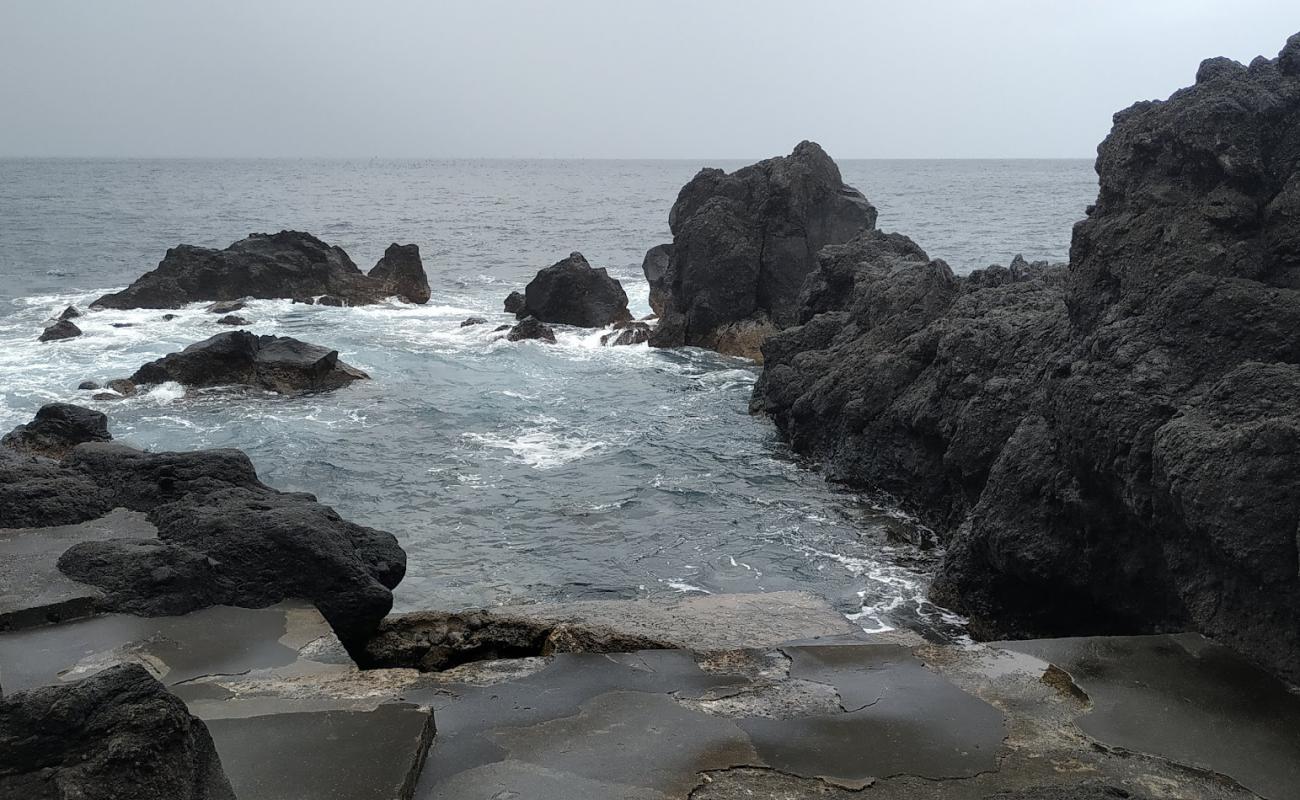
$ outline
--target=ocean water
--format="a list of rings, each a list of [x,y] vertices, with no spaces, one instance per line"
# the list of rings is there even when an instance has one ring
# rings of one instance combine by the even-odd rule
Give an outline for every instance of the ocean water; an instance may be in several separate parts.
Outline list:
[[[507,320],[500,302],[541,268],[577,249],[623,282],[637,316],[649,312],[640,262],[646,248],[669,239],[666,217],[680,187],[702,166],[734,168],[743,162],[617,161],[0,160],[0,431],[26,421],[46,401],[73,401],[105,410],[116,438],[147,449],[242,448],[271,486],[314,493],[349,519],[394,532],[409,554],[409,575],[397,591],[397,609],[459,608],[534,600],[652,597],[704,592],[804,589],[820,593],[866,629],[909,628],[933,637],[961,636],[962,620],[923,599],[936,556],[930,536],[885,499],[842,490],[799,464],[779,442],[770,423],[745,412],[757,369],[748,362],[699,351],[600,346],[600,332],[560,329],[558,346],[504,342],[491,329]],[[76,385],[130,375],[139,365],[225,329],[199,307],[184,308],[168,323],[159,311],[97,311],[77,321],[85,335],[59,343],[36,343],[44,321],[70,303],[82,306],[155,266],[167,248],[181,242],[221,248],[248,232],[304,229],[346,249],[362,269],[370,269],[389,242],[418,242],[434,293],[430,304],[332,308],[255,300],[244,312],[254,332],[290,335],[334,348],[374,379],[331,394],[291,398],[214,389],[192,396],[166,385],[133,399],[95,402]],[[847,161],[841,170],[880,210],[879,227],[903,232],[961,272],[1012,258],[1066,260],[1071,227],[1096,194],[1096,179],[1089,160],[1054,161]],[[487,316],[493,325],[460,328],[469,315]]]

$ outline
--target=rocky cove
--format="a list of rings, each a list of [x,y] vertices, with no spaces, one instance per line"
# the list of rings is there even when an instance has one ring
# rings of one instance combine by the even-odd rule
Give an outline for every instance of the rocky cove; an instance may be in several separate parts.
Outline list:
[[[978,644],[929,641],[911,630],[866,632],[818,596],[798,591],[439,608],[392,615],[393,591],[412,576],[399,540],[301,492],[272,489],[239,449],[154,452],[113,441],[112,415],[66,403],[44,405],[0,447],[0,546],[5,550],[0,654],[0,796],[261,797],[579,797],[1288,798],[1300,781],[1300,701],[1296,701],[1300,420],[1296,397],[1300,312],[1300,34],[1274,59],[1204,61],[1191,88],[1120,112],[1097,157],[1100,194],[1073,231],[1068,265],[1019,260],[959,275],[906,236],[877,230],[878,211],[816,143],[731,173],[707,168],[683,187],[668,219],[673,241],[650,249],[643,266],[655,319],[635,321],[624,286],[576,251],[501,299],[512,322],[464,322],[513,347],[549,347],[567,326],[597,330],[607,346],[700,347],[763,361],[748,409],[769,419],[793,449],[832,481],[893,496],[943,543],[931,596],[967,617]],[[174,247],[155,271],[90,306],[249,314],[254,300],[426,304],[432,299],[418,248],[394,244],[369,274],[315,235],[287,232],[247,237],[224,249]],[[125,398],[135,385],[179,384],[186,393],[236,385],[258,402],[384,380],[343,361],[332,343],[228,331],[143,364],[110,394]],[[80,337],[54,333],[41,347],[77,347]]]

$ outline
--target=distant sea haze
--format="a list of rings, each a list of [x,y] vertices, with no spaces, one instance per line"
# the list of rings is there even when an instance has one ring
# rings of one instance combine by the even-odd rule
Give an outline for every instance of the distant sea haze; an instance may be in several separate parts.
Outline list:
[[[153,268],[168,248],[180,243],[223,247],[251,232],[299,228],[344,248],[362,269],[370,269],[390,242],[419,244],[434,295],[429,306],[311,307],[257,300],[241,312],[256,333],[287,334],[329,346],[375,379],[326,396],[275,399],[219,395],[188,398],[167,385],[136,398],[105,404],[114,435],[140,447],[171,450],[230,445],[246,450],[271,486],[313,492],[351,519],[396,533],[412,562],[396,598],[400,608],[463,607],[509,601],[803,588],[822,593],[866,628],[907,627],[939,635],[960,635],[960,621],[922,599],[932,555],[911,546],[923,533],[881,499],[847,495],[792,461],[767,421],[747,415],[747,400],[757,371],[747,362],[703,352],[600,347],[599,333],[561,331],[558,346],[506,343],[492,338],[506,294],[575,249],[623,282],[637,317],[650,312],[640,262],[647,248],[670,240],[667,214],[682,185],[703,166],[739,167],[726,161],[164,160],[0,159],[0,430],[28,421],[41,404],[55,400],[89,402],[76,384],[128,375],[142,364],[223,329],[197,306],[166,322],[159,311],[94,312],[77,321],[85,336],[53,345],[35,342],[45,318],[70,303],[81,305]],[[982,160],[841,161],[842,174],[878,207],[880,228],[903,233],[960,272],[1012,259],[1066,261],[1072,226],[1096,196],[1091,160]],[[492,324],[460,328],[470,315],[486,316]]]

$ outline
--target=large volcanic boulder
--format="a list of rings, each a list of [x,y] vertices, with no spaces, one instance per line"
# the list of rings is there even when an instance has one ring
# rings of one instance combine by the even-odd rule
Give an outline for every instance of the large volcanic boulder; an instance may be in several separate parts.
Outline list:
[[[768,341],[768,361],[752,405],[769,413],[797,450],[822,459],[836,479],[893,490],[949,535],[947,553],[931,594],[971,617],[975,633],[985,636],[1052,635],[1196,628],[1293,680],[1300,677],[1300,555],[1300,234],[1300,33],[1273,59],[1258,58],[1248,67],[1220,58],[1203,63],[1194,86],[1119,113],[1097,156],[1100,196],[1074,232],[1069,272],[1022,263],[962,279],[926,278],[935,262],[884,268],[902,256],[863,250],[844,271],[828,247],[803,299],[804,324]],[[909,297],[896,287],[908,280],[933,286]],[[851,284],[853,301],[835,300]]]
[[[210,734],[202,721],[191,715],[184,704],[138,664],[114,666],[80,681],[25,691],[0,699],[0,798],[131,798],[135,800],[234,800],[234,794],[224,774]]]
[[[81,329],[69,320],[61,319],[52,323],[46,327],[38,338],[38,341],[43,342],[55,341],[77,337],[82,335]]]
[[[509,329],[506,337],[508,341],[538,340],[548,343],[556,343],[557,340],[553,329],[533,317],[528,317]]]
[[[594,328],[603,327],[612,323],[632,319],[627,303],[627,297],[620,283],[609,276],[605,268],[593,268],[580,252],[572,252],[570,256],[549,267],[541,269],[525,289],[523,306],[516,309],[515,314],[521,319],[531,316],[542,322]],[[513,304],[507,297],[507,309]]]
[[[157,268],[139,278],[124,290],[98,298],[91,307],[124,309],[135,308],[173,308],[197,301],[230,301],[244,298],[285,299],[331,295],[351,305],[374,304],[393,294],[413,303],[426,303],[429,298],[428,284],[415,245],[391,247],[369,275],[363,273],[340,247],[331,246],[308,233],[285,231],[274,234],[252,234],[222,250],[185,245],[169,249]]]
[[[825,245],[843,243],[875,225],[876,211],[860,192],[844,184],[836,164],[816,143],[804,141],[788,156],[769,159],[728,174],[718,169],[704,169],[682,189],[670,213],[670,227],[674,237],[665,274],[657,280],[651,276],[658,268],[653,262],[646,276],[664,297],[663,320],[650,343],[663,347],[691,345],[757,358],[759,344],[769,333],[797,322],[799,292],[806,277],[816,268],[816,254]],[[653,250],[647,254],[647,264],[663,256]]]
[[[329,391],[369,377],[365,373],[339,360],[338,352],[289,337],[257,336],[246,331],[235,331],[216,335],[142,366],[129,379],[138,384],[155,384],[174,381],[191,388],[224,385],[247,385],[282,393]]]
[[[649,286],[649,304],[655,315],[661,316],[665,313],[665,309],[668,292],[667,281],[673,248],[673,244],[660,244],[650,249],[646,254],[643,260],[642,269]]]
[[[108,430],[106,417],[103,413],[75,405],[62,403],[50,403],[39,409],[32,422],[20,425],[0,439],[0,444],[15,450],[53,458],[60,458],[76,444],[95,441],[110,441],[112,437]]]

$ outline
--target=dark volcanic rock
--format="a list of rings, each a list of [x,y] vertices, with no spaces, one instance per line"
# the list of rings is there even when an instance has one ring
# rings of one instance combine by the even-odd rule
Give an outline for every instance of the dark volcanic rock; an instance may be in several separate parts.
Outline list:
[[[71,404],[51,403],[39,409],[33,421],[17,427],[0,439],[0,443],[14,450],[52,458],[60,458],[75,445],[85,442],[108,441],[112,439],[107,426],[107,418],[103,413]]]
[[[42,333],[38,338],[38,341],[43,342],[54,341],[77,337],[83,334],[80,328],[70,321],[66,320],[60,320],[46,327]]]
[[[102,388],[97,382],[90,380],[84,380],[77,386],[78,390],[98,390]]]
[[[134,396],[138,392],[138,388],[135,383],[131,380],[123,378],[119,378],[108,381],[105,388],[109,389],[124,397]]]
[[[537,340],[553,344],[557,341],[553,330],[535,318],[529,317],[512,327],[507,335],[508,341]]]
[[[815,269],[817,252],[826,245],[844,243],[875,225],[876,212],[859,191],[845,185],[833,160],[815,143],[801,142],[789,156],[769,159],[729,174],[717,169],[704,169],[682,188],[669,217],[674,238],[665,273],[658,283],[666,295],[661,324],[650,342],[657,347],[699,346],[748,357],[759,357],[758,346],[768,334],[799,321],[798,297],[805,278]]]
[[[504,302],[504,312],[517,314],[525,308],[526,302],[524,295],[517,291],[512,291],[507,297]]]
[[[384,255],[370,272],[368,276],[381,282],[387,295],[396,296],[414,304],[426,304],[432,296],[417,244],[400,245],[393,242],[385,251]]]
[[[489,321],[485,318],[476,316],[472,316],[464,320],[460,325],[461,328],[472,326],[485,324]]]
[[[331,295],[326,295],[319,298],[317,304],[322,306],[339,307],[350,305],[341,298]]]
[[[190,387],[229,385],[247,385],[278,392],[329,391],[368,377],[365,373],[339,361],[337,352],[288,337],[257,336],[245,330],[219,334],[143,366],[131,378],[139,384],[153,384],[174,381]]]
[[[353,306],[374,303],[394,294],[412,302],[428,302],[428,283],[414,246],[391,248],[370,275],[363,274],[341,248],[330,246],[310,234],[286,230],[276,234],[253,234],[221,250],[182,245],[170,249],[156,269],[142,276],[123,291],[101,297],[91,305],[100,308],[173,308],[196,301],[235,301],[244,298],[272,299],[332,295]]]
[[[661,316],[664,314],[667,295],[667,279],[671,257],[673,250],[673,245],[669,243],[658,245],[648,250],[643,260],[642,269],[649,286],[649,303],[655,315]]]
[[[81,523],[104,515],[114,508],[112,493],[102,488],[86,475],[64,469],[49,459],[14,452],[8,448],[0,447],[0,528],[46,527]]]
[[[224,301],[216,302],[206,307],[205,311],[216,314],[230,314],[241,310],[246,307],[246,302],[240,298],[240,300]]]
[[[251,324],[248,320],[240,316],[234,315],[227,315],[217,320],[218,324],[236,326],[245,326]]]
[[[118,665],[76,682],[30,690],[0,699],[0,796],[11,798],[129,798],[136,800],[234,800],[235,796],[223,772],[211,737],[203,722],[191,715],[182,701],[170,693],[139,664]]]
[[[65,321],[81,317],[82,313],[74,306],[68,306],[58,315],[57,320],[61,321]]]
[[[867,237],[824,251],[799,303],[803,324],[769,340],[753,407],[768,412],[798,451],[820,458],[835,479],[891,490],[949,534],[946,556],[932,590],[934,598],[970,615],[977,634],[988,636],[1139,632],[1194,627],[1293,680],[1300,676],[1300,575],[1296,533],[1300,517],[1300,270],[1300,70],[1287,66],[1300,48],[1297,34],[1277,60],[1258,59],[1248,68],[1220,59],[1203,64],[1195,86],[1121,112],[1098,152],[1099,197],[1074,233],[1069,271],[1022,261],[957,279],[901,242]]]
[[[592,268],[580,252],[572,252],[570,256],[538,272],[525,289],[523,307],[514,312],[521,318],[532,316],[545,323],[565,324],[581,327],[603,327],[617,321],[631,320],[632,316],[627,306],[627,297],[620,283],[609,276],[605,268]]]
[[[612,346],[623,346],[639,344],[649,341],[653,328],[645,322],[623,322],[614,326],[614,331],[601,337],[601,345]]]

